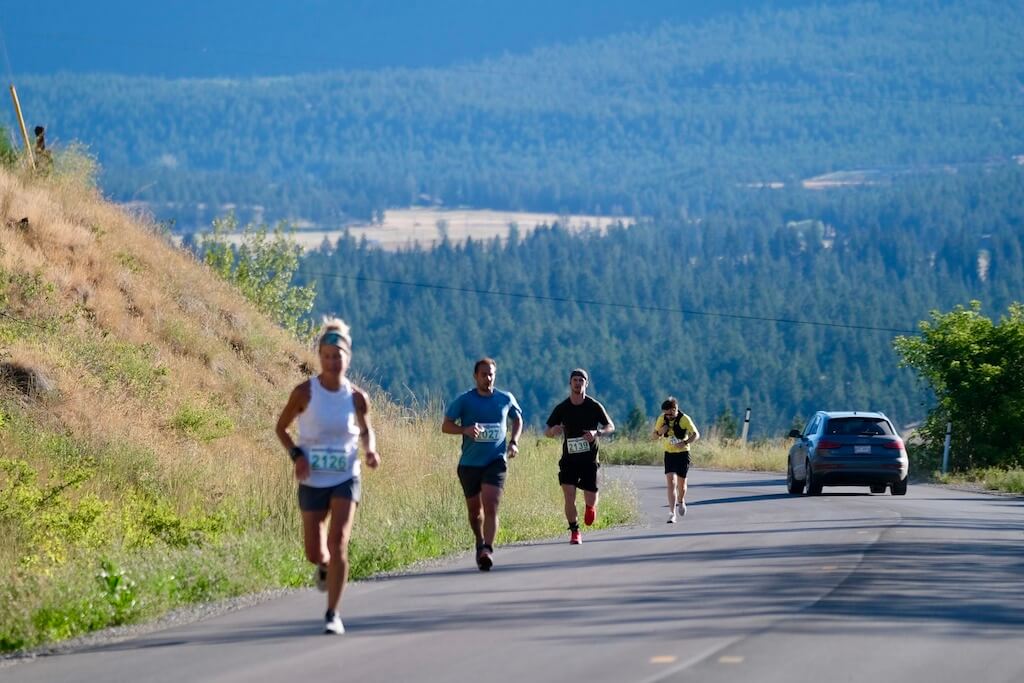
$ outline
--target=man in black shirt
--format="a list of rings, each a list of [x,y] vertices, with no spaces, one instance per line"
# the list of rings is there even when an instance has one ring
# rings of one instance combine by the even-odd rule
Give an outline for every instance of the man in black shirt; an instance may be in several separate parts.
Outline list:
[[[570,372],[570,396],[556,406],[547,421],[546,436],[550,438],[563,437],[562,456],[559,462],[559,482],[563,491],[566,517],[569,525],[571,544],[580,544],[582,540],[579,528],[576,501],[577,488],[584,490],[585,513],[584,522],[589,526],[595,521],[598,498],[597,474],[600,465],[598,457],[599,437],[614,432],[614,425],[605,408],[597,401],[585,394],[590,378],[585,370],[578,368]]]

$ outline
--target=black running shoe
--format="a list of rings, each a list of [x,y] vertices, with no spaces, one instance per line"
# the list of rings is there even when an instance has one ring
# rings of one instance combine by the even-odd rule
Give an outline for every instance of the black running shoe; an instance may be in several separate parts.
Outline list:
[[[490,571],[493,565],[492,555],[493,553],[493,548],[487,544],[481,546],[477,553],[477,564],[480,571]]]

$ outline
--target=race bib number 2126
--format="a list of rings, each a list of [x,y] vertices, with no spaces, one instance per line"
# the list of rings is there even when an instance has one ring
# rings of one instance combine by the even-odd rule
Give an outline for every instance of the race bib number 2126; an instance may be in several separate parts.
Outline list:
[[[341,449],[321,448],[312,448],[309,453],[309,458],[311,469],[315,471],[336,472],[344,472],[348,471],[349,465],[349,460],[348,453]]]

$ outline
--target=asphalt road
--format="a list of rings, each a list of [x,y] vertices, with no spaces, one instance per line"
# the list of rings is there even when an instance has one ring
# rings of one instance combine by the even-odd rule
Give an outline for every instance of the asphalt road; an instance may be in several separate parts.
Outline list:
[[[816,498],[787,496],[783,477],[753,473],[692,472],[688,514],[678,525],[665,524],[664,477],[657,468],[620,468],[613,475],[634,480],[646,522],[638,527],[585,534],[582,546],[570,546],[565,538],[498,550],[494,571],[481,574],[466,555],[418,573],[352,585],[344,598],[343,615],[348,633],[341,637],[322,635],[323,596],[312,591],[116,644],[48,657],[0,669],[0,681],[311,681],[323,678],[348,681],[787,681],[913,681],[972,683],[1024,680],[1024,500],[912,484],[906,497],[867,494],[867,489],[835,488]]]

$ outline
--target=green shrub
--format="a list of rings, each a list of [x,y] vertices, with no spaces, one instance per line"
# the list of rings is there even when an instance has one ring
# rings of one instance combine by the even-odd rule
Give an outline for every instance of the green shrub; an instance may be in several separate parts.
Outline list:
[[[181,354],[193,354],[197,355],[201,352],[199,340],[182,320],[175,318],[163,320],[160,330],[160,336],[171,348],[175,352]]]
[[[279,223],[271,234],[265,225],[256,226],[249,224],[244,228],[242,245],[236,249],[228,241],[228,236],[239,231],[235,214],[229,214],[226,218],[214,220],[211,231],[202,236],[201,247],[204,262],[220,276],[237,287],[246,298],[271,319],[300,338],[311,335],[311,324],[304,319],[312,308],[315,297],[315,286],[292,287],[293,276],[298,267],[302,249],[287,236],[294,229],[286,223]]]
[[[170,501],[160,497],[134,492],[127,496],[123,504],[122,524],[123,542],[126,548],[133,549],[145,548],[160,543],[172,548],[184,548],[203,545],[218,539],[227,527],[225,514],[216,510],[206,512],[195,509],[184,515],[179,514],[172,506]]]
[[[142,273],[143,267],[139,259],[129,252],[123,251],[117,251],[114,255],[116,261],[123,267],[130,272],[135,273]]]
[[[90,152],[87,146],[79,142],[73,142],[55,153],[53,157],[52,175],[60,184],[77,187],[97,188],[100,167],[95,155]]]
[[[93,476],[94,469],[89,464],[56,469],[51,482],[41,484],[37,474],[27,461],[0,457],[0,522],[7,531],[8,552],[13,549],[17,554],[18,565],[25,567],[42,567],[65,562],[70,552],[83,548],[100,548],[111,541],[111,529],[109,523],[110,505],[93,494],[74,497],[68,494]]]
[[[44,279],[40,271],[30,273],[22,272],[9,272],[0,267],[0,342],[7,344],[21,338],[27,338],[38,333],[55,331],[58,318],[52,310],[55,299],[55,286]],[[10,310],[25,307],[26,312],[15,314]]]
[[[151,396],[160,392],[165,386],[168,369],[157,362],[155,347],[149,344],[136,345],[107,338],[83,340],[74,350],[80,361],[109,387],[120,386],[143,396]]]
[[[0,165],[12,170],[17,165],[18,157],[18,152],[11,141],[11,132],[5,127],[0,125]]]
[[[118,625],[128,622],[133,615],[138,602],[136,594],[136,582],[130,579],[123,570],[117,567],[111,560],[104,558],[101,562],[101,569],[96,578],[111,614],[108,623],[112,625]]]
[[[202,442],[208,442],[231,434],[235,428],[234,422],[221,410],[212,406],[198,406],[186,403],[182,405],[171,419],[171,426],[192,438]]]
[[[937,402],[918,431],[927,451],[941,453],[944,442],[947,422],[953,422],[951,470],[959,471],[996,466],[1005,469],[1024,466],[1024,436],[1018,428],[1024,416],[1024,303],[1011,303],[1006,314],[997,324],[981,314],[981,303],[973,300],[968,308],[957,306],[950,313],[931,312],[931,320],[920,323],[920,335],[896,337],[894,344],[903,365],[913,368],[935,393]]]

